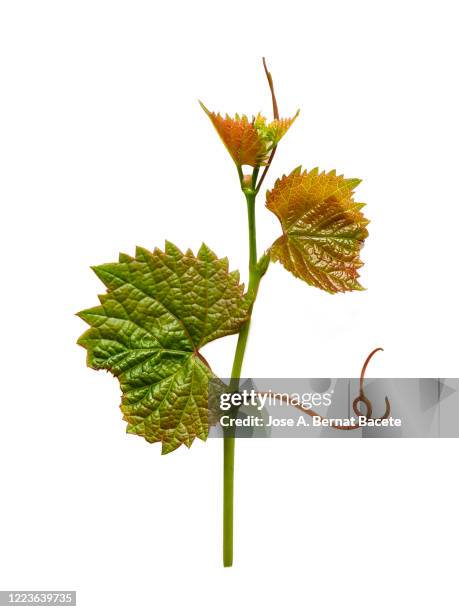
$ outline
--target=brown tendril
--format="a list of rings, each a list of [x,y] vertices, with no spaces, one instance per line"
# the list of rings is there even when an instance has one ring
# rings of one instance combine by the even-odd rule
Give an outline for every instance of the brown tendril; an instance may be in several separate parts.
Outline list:
[[[264,68],[271,94],[272,99],[273,113],[274,119],[279,119],[279,113],[274,87],[272,76],[267,67],[267,63],[264,57],[262,59]],[[270,166],[276,152],[277,146],[274,146],[271,152],[270,156],[261,176],[257,186],[256,185],[255,191],[258,193]]]
[[[363,416],[370,420],[373,411],[371,402],[366,396],[363,389],[364,381],[366,370],[371,359],[376,352],[385,350],[379,346],[369,354],[365,361],[361,371],[359,387],[359,394],[354,400],[352,405],[354,412],[358,417]],[[327,417],[323,417],[313,410],[305,408],[299,401],[295,401],[292,396],[285,393],[277,393],[260,391],[257,395],[272,397],[293,406],[312,417],[316,417],[322,420]],[[346,426],[342,425],[336,425],[332,424],[331,427],[338,430],[353,430],[361,427],[359,424]],[[385,400],[386,409],[382,419],[388,419],[391,409],[390,403],[386,395]],[[359,402],[364,404],[366,409],[365,415],[358,407]]]

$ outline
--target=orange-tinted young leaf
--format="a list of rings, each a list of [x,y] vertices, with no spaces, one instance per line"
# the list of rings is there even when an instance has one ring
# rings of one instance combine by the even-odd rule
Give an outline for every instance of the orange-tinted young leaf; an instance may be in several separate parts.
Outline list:
[[[354,202],[353,190],[360,183],[360,179],[346,179],[333,171],[329,173],[319,173],[317,168],[309,172],[301,172],[301,167],[296,169],[289,175],[277,180],[272,191],[267,193],[267,208],[275,213],[282,225],[283,235],[275,241],[270,250],[272,261],[279,261],[291,272],[311,285],[332,293],[363,289],[358,281],[358,270],[363,264],[360,258],[360,251],[368,234],[366,227],[369,222],[360,211],[364,204]]]
[[[270,123],[259,114],[250,121],[246,115],[237,115],[233,118],[227,115],[225,117],[210,111],[200,102],[201,106],[209,117],[235,163],[239,166],[248,165],[255,167],[265,165],[268,160],[271,151],[285,134],[298,115],[299,110],[293,118],[275,120]]]
[[[284,136],[299,114],[299,109],[296,114],[292,118],[276,119],[269,123],[268,124],[266,119],[260,115],[257,116],[255,120],[255,126],[265,141],[272,149],[272,146],[276,146],[283,136]]]

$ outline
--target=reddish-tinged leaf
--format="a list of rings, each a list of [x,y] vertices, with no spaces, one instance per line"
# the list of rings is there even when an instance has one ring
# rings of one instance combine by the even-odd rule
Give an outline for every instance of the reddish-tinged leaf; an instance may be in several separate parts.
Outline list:
[[[277,215],[282,226],[283,234],[272,246],[270,250],[272,260],[281,262],[290,272],[314,286],[332,293],[363,289],[358,281],[358,270],[363,264],[360,258],[360,251],[368,234],[366,227],[369,222],[359,210],[365,205],[353,201],[353,190],[361,181],[357,179],[346,179],[333,171],[329,173],[319,173],[317,168],[309,172],[297,168],[289,175],[277,180],[272,191],[267,193],[267,208]]]
[[[255,167],[265,165],[268,160],[271,151],[285,134],[298,115],[299,110],[293,118],[275,120],[269,123],[264,116],[258,115],[251,120],[245,115],[237,115],[233,118],[227,115],[224,117],[208,110],[201,102],[200,105],[209,117],[235,163],[239,166],[248,165]]]

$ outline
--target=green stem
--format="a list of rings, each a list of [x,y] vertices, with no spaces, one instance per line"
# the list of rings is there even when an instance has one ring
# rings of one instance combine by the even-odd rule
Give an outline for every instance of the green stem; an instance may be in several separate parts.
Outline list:
[[[235,353],[231,375],[232,384],[240,378],[244,356],[247,344],[253,307],[257,294],[260,281],[263,274],[257,266],[255,203],[256,194],[252,191],[245,193],[247,202],[249,237],[249,283],[247,292],[251,302],[248,319],[241,329],[239,335]],[[233,520],[234,498],[234,474],[235,434],[234,427],[224,429],[224,482],[223,523],[223,562],[225,568],[233,565]]]
[[[249,239],[249,281],[247,293],[251,302],[248,319],[240,330],[234,358],[231,376],[231,386],[235,385],[235,381],[240,378],[249,332],[253,306],[257,296],[260,281],[266,270],[269,262],[268,253],[264,254],[258,263],[257,259],[255,201],[258,193],[276,152],[276,147],[274,147],[258,184],[257,181],[260,167],[255,167],[252,173],[251,182],[251,188],[245,181],[241,165],[237,165],[238,174],[241,188],[245,195],[247,203]],[[223,561],[225,568],[233,565],[233,519],[234,497],[234,466],[235,444],[235,427],[230,428],[224,428],[224,492],[223,515]],[[274,119],[278,119],[279,115],[272,77],[268,70],[264,57],[263,63],[272,98]]]
[[[234,460],[235,444],[234,431],[228,431],[225,427],[224,432],[224,493],[223,516],[223,563],[224,567],[231,567],[233,562],[233,511],[234,489]]]

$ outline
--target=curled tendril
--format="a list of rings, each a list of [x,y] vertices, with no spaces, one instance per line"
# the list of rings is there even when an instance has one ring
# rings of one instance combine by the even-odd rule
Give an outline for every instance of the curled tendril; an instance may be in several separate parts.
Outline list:
[[[363,365],[360,378],[359,389],[359,395],[354,400],[352,405],[354,412],[357,416],[364,416],[367,418],[371,418],[372,412],[372,405],[370,401],[366,396],[363,389],[365,375],[367,367],[371,359],[376,352],[385,350],[379,346],[369,354]],[[386,395],[385,400],[386,409],[384,415],[380,418],[385,419],[390,415],[391,407],[387,396]],[[366,414],[363,414],[358,407],[359,403],[364,403],[366,410]]]
[[[372,417],[373,411],[372,404],[366,396],[364,392],[364,382],[366,370],[370,361],[376,352],[385,350],[379,346],[371,352],[366,359],[362,368],[359,383],[359,394],[354,400],[352,405],[354,412],[358,417],[362,416],[368,419]],[[295,400],[290,395],[287,399],[286,394],[270,392],[258,392],[259,395],[271,397],[277,399],[297,408],[306,414],[312,417],[317,417],[321,419],[325,418],[313,410],[305,408],[300,402]],[[352,430],[360,428],[360,424],[346,426],[342,425],[331,425],[332,428],[339,430]],[[385,402],[386,409],[381,419],[385,419],[389,417],[391,410],[390,402],[386,395]],[[359,403],[365,405],[365,413],[359,409]]]

